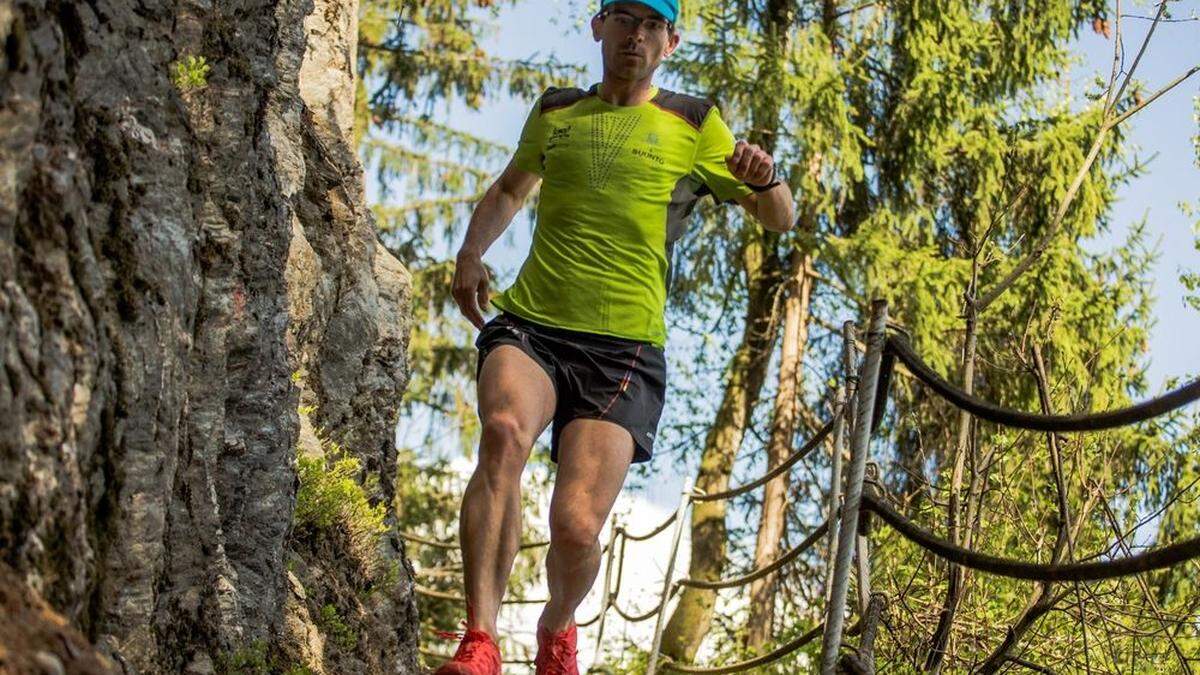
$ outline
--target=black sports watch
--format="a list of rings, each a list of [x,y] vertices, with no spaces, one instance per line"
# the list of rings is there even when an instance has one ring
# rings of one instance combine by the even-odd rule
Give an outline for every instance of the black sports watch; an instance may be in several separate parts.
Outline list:
[[[774,188],[782,182],[777,176],[777,165],[773,164],[771,178],[766,184],[759,185],[748,183],[744,183],[755,192],[763,192]]]

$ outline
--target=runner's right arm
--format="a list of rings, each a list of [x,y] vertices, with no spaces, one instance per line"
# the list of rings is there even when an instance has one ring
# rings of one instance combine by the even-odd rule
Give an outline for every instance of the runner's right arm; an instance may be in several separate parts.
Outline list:
[[[479,329],[485,324],[482,312],[486,310],[489,302],[487,273],[481,259],[483,254],[507,227],[543,174],[542,151],[544,132],[541,116],[541,97],[538,98],[525,120],[514,155],[498,179],[487,191],[473,212],[464,241],[457,255],[452,294],[465,317]]]
[[[542,178],[537,174],[518,168],[513,160],[508,165],[496,181],[487,191],[474,210],[462,245],[458,251],[452,288],[452,295],[466,318],[479,329],[485,324],[482,312],[488,308],[489,295],[487,271],[482,262],[482,255],[507,227],[529,194]]]

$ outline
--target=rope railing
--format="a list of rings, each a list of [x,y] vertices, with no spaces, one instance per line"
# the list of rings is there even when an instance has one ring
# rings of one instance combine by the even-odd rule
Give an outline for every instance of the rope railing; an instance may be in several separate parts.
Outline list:
[[[781,556],[771,562],[740,576],[715,581],[695,580],[688,578],[680,579],[677,583],[683,586],[714,590],[740,586],[750,583],[777,570],[814,546],[828,532],[828,521],[824,521],[816,528],[801,542]]]
[[[580,622],[576,622],[577,628],[585,628],[597,623],[605,614],[607,610],[603,609],[590,619],[586,621]]]
[[[610,523],[609,540],[607,544],[607,552],[604,565],[605,569],[600,608],[596,618],[599,623],[597,632],[593,662],[598,661],[600,656],[604,630],[607,618],[607,610],[615,594],[619,589],[619,578],[618,582],[618,588],[615,592],[610,585],[613,568],[613,562],[617,539],[621,537],[621,548],[623,557],[625,541],[622,537],[621,529],[617,524],[617,518],[614,514]]]
[[[620,553],[617,559],[617,572],[614,586],[610,595],[610,601],[618,596],[621,588],[623,577],[625,554],[625,549],[628,538],[622,535],[620,539]]]
[[[1078,563],[1040,564],[1008,559],[963,548],[924,529],[905,517],[876,495],[868,493],[863,496],[863,506],[876,514],[908,540],[939,557],[964,567],[1000,576],[1044,582],[1079,581],[1094,581],[1132,575],[1174,566],[1200,556],[1200,536],[1129,557]]]
[[[886,335],[886,304],[876,301],[872,307],[871,325],[859,379],[861,387],[855,411],[851,458],[855,468],[846,480],[847,497],[842,505],[835,569],[829,575],[833,590],[828,596],[826,631],[822,642],[821,673],[833,674],[842,644],[842,622],[846,608],[845,593],[850,557],[858,554],[860,595],[870,579],[865,536],[858,536],[857,548],[846,528],[858,528],[858,513],[874,513],[908,540],[939,557],[957,565],[1002,576],[1043,582],[1092,581],[1132,575],[1178,565],[1200,556],[1200,537],[1118,559],[1102,559],[1106,553],[1078,562],[1045,564],[1002,558],[967,549],[925,530],[892,508],[881,496],[862,489],[864,475],[857,469],[869,458],[870,438],[877,429],[887,404],[888,388],[896,361],[902,362],[910,373],[941,397],[976,418],[1011,427],[1047,432],[1097,431],[1147,421],[1200,399],[1200,380],[1196,380],[1169,393],[1125,408],[1103,412],[1065,415],[1036,414],[1004,408],[981,399],[949,383],[918,356],[903,335]],[[864,669],[870,669],[870,645],[864,636],[863,650],[855,653]],[[866,611],[865,603],[860,602],[859,613]]]
[[[678,513],[672,513],[664,522],[645,534],[641,535],[634,535],[630,534],[622,526],[621,529],[622,536],[629,541],[644,541],[650,539],[664,531],[674,522],[677,517]]]
[[[662,666],[664,670],[686,673],[701,673],[709,675],[716,675],[739,672],[778,661],[808,644],[821,635],[824,629],[823,623],[817,626],[770,652],[755,658],[722,666],[709,667],[680,664],[667,660]]]
[[[824,675],[834,675],[842,643],[851,569],[855,556],[866,553],[866,547],[859,548],[859,516],[873,425],[872,420],[878,405],[876,393],[886,336],[887,303],[876,299],[872,303],[870,320],[866,333],[866,350],[860,364],[855,398],[847,403],[853,406],[854,420],[850,437],[850,461],[844,472],[845,489],[837,526],[836,553],[833,557],[833,570],[829,573],[825,617],[825,629],[822,635],[819,671]],[[870,571],[867,565],[858,564],[860,589],[870,580],[862,576]]]
[[[727,499],[749,492],[763,485],[784,472],[806,457],[822,443],[834,429],[837,418],[841,413],[840,408],[821,429],[802,447],[776,466],[757,479],[736,488],[714,493],[706,493],[698,489],[693,491],[692,500],[699,502],[703,502]]]
[[[682,579],[672,582],[670,577],[681,532],[681,517],[691,503],[726,499],[746,493],[760,487],[789,469],[821,445],[844,416],[845,408],[839,407],[824,426],[798,450],[754,481],[730,490],[709,494],[693,489],[685,490],[680,507],[669,517],[644,534],[631,534],[621,525],[604,548],[601,553],[608,553],[619,537],[621,554],[618,561],[617,588],[608,594],[596,616],[576,624],[579,629],[601,622],[609,608],[627,622],[636,623],[658,617],[653,652],[657,654],[662,625],[662,612],[672,597],[685,586],[715,589],[743,586],[780,569],[813,547],[828,531],[828,520],[822,522],[800,543],[770,563],[739,576],[717,581]],[[637,615],[624,609],[616,602],[624,566],[625,542],[630,541],[646,541],[666,531],[673,524],[677,525],[663,594],[655,606]],[[711,668],[668,663],[664,667],[681,672],[724,673],[737,672],[781,659],[819,636],[823,628],[819,626],[769,653],[744,662]],[[443,542],[401,531],[402,538],[420,544],[443,549],[459,548],[458,542]],[[424,596],[466,603],[466,597],[415,585],[415,592]],[[530,604],[545,603],[545,599],[514,598],[502,601],[502,604]],[[547,541],[523,543],[521,549],[549,545]],[[611,572],[612,558],[610,554],[606,576]],[[450,655],[429,654],[446,658]]]
[[[650,653],[650,661],[645,675],[656,675],[657,659],[660,649],[664,624],[665,607],[671,595],[680,587],[673,583],[673,575],[679,546],[681,541],[684,522],[683,516],[694,503],[692,496],[693,486],[689,478],[681,493],[681,499],[676,511],[676,521],[673,530],[671,547],[663,580],[660,606],[655,613],[656,618]]]
[[[827,438],[844,414],[844,408],[839,408],[827,423],[806,444],[764,475],[748,484],[727,491],[707,495],[689,488],[684,490],[680,506],[673,514],[644,534],[631,534],[622,526],[616,526],[601,554],[608,553],[605,577],[605,595],[601,607],[594,617],[576,624],[580,629],[598,623],[603,629],[603,619],[610,608],[628,623],[638,623],[657,617],[652,653],[657,654],[662,630],[663,612],[672,597],[686,585],[715,589],[742,586],[778,570],[808,550],[825,535],[828,529],[828,521],[823,522],[799,544],[770,563],[740,576],[712,582],[683,579],[672,582],[671,577],[682,528],[682,516],[693,502],[725,499],[743,494],[763,485],[786,471],[813,451]],[[621,607],[617,600],[624,567],[625,543],[629,541],[646,541],[666,531],[673,523],[676,527],[663,592],[655,606],[636,614]],[[818,627],[767,654],[744,662],[711,668],[670,664],[669,668],[680,672],[729,673],[747,669],[783,658],[819,635],[822,629]],[[439,541],[411,533],[401,532],[402,539],[443,550],[460,548],[457,541]],[[418,585],[414,585],[415,592],[423,596],[466,603],[464,596]],[[620,538],[620,548],[615,589],[608,589],[616,544]],[[545,599],[514,598],[503,600],[501,604],[544,604]],[[421,650],[422,655],[448,660],[451,655]],[[521,544],[521,549],[545,546],[550,542],[540,541]],[[656,667],[652,662],[649,673]]]
[[[661,611],[675,591],[674,590],[665,598],[661,599],[657,605],[646,611],[641,614],[637,614],[624,610],[614,601],[610,602],[610,607],[620,616],[626,621],[630,623],[638,623],[649,619],[655,616]]]
[[[912,374],[948,401],[978,418],[1006,426],[1038,431],[1057,432],[1096,431],[1134,424],[1163,415],[1200,399],[1200,378],[1164,395],[1121,409],[1097,413],[1066,415],[1044,415],[1004,408],[983,400],[951,384],[936,372],[918,356],[904,337],[893,335],[887,339],[887,350],[897,356]]]
[[[659,606],[640,618],[659,615],[659,622],[656,626],[648,675],[656,673],[661,633],[661,612],[674,590],[685,586],[713,590],[743,586],[776,571],[791,562],[810,549],[829,532],[830,522],[827,518],[799,544],[772,562],[738,576],[715,581],[682,579],[672,584],[670,593],[665,591]],[[685,491],[685,507],[689,502],[705,502],[727,499],[744,494],[764,485],[805,458],[821,445],[839,425],[844,423],[847,409],[845,399],[839,399],[840,403],[828,421],[800,448],[757,479],[738,487],[714,493],[706,493],[700,490]],[[768,653],[752,659],[722,666],[701,666],[678,664],[668,661],[663,664],[664,669],[679,672],[704,673],[731,673],[746,670],[780,660],[823,634],[824,629],[822,624]],[[665,582],[670,583],[670,565]],[[676,528],[676,542],[680,534]],[[674,553],[669,564],[674,564]],[[622,614],[628,620],[632,617]],[[682,506],[677,515],[682,514]]]

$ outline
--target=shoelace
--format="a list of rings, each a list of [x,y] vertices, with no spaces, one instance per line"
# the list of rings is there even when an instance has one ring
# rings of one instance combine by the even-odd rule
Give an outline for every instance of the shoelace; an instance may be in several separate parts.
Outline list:
[[[482,648],[486,641],[482,639],[477,639],[461,643],[455,655],[455,658],[469,659],[473,657],[476,651]],[[436,630],[434,632],[437,637],[448,640],[461,640],[467,636],[465,632],[444,631]],[[467,621],[461,621],[461,625],[465,630],[468,625]]]
[[[459,632],[435,630],[434,633],[437,637],[447,640],[460,640],[465,637],[465,632]],[[460,623],[464,629],[467,628],[468,623],[465,620]]]

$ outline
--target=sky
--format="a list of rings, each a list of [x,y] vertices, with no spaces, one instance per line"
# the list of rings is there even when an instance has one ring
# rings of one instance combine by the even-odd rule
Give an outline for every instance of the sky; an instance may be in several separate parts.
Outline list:
[[[1200,89],[1199,73],[1125,123],[1142,158],[1150,160],[1146,174],[1121,190],[1112,215],[1112,229],[1087,246],[1092,251],[1103,251],[1123,241],[1131,225],[1144,218],[1159,253],[1153,276],[1156,322],[1151,333],[1148,375],[1152,391],[1161,391],[1170,377],[1184,378],[1200,373],[1200,313],[1186,306],[1179,274],[1184,268],[1200,272],[1200,254],[1194,246],[1193,224],[1200,216],[1186,217],[1177,206],[1183,201],[1200,205],[1200,173],[1192,138],[1198,133],[1193,102]],[[587,5],[579,0],[542,0],[505,10],[484,47],[499,58],[535,58],[553,54],[560,60],[588,65],[588,76],[578,84],[583,88],[601,79],[599,48],[586,30]],[[1200,61],[1200,22],[1161,23],[1137,71],[1148,93],[1156,90]],[[642,531],[666,518],[675,509],[687,472],[665,461],[652,480],[631,478],[613,510],[635,531]],[[456,103],[438,111],[453,125],[513,147],[532,101],[500,98],[478,112]],[[622,607],[633,612],[653,605],[665,567],[670,538],[661,536],[650,542],[629,545],[636,554],[629,564],[640,567],[637,574],[627,574],[621,596]],[[1069,88],[1078,95],[1098,73],[1106,79],[1112,64],[1113,41],[1085,29],[1073,49],[1080,59],[1069,75]],[[511,237],[502,237],[483,258],[510,279],[526,256],[533,226],[522,211],[510,226]],[[609,617],[606,635],[623,634],[647,646],[654,621],[628,626],[614,614]],[[1131,63],[1150,22],[1130,17],[1124,20],[1126,63]],[[540,610],[533,606],[505,610],[500,625],[532,626]],[[595,642],[593,631],[580,631],[581,665],[590,664]],[[599,602],[600,580],[576,616],[581,621],[594,615]],[[1183,18],[1200,14],[1200,0],[1172,3],[1174,17]],[[1152,15],[1152,6],[1125,2],[1125,13]],[[455,459],[455,465],[467,476],[474,466],[466,458]],[[686,527],[679,561],[687,561]],[[514,635],[532,645],[532,633]],[[668,358],[687,358],[686,354],[672,353],[668,342]],[[607,541],[607,527],[600,540]]]

